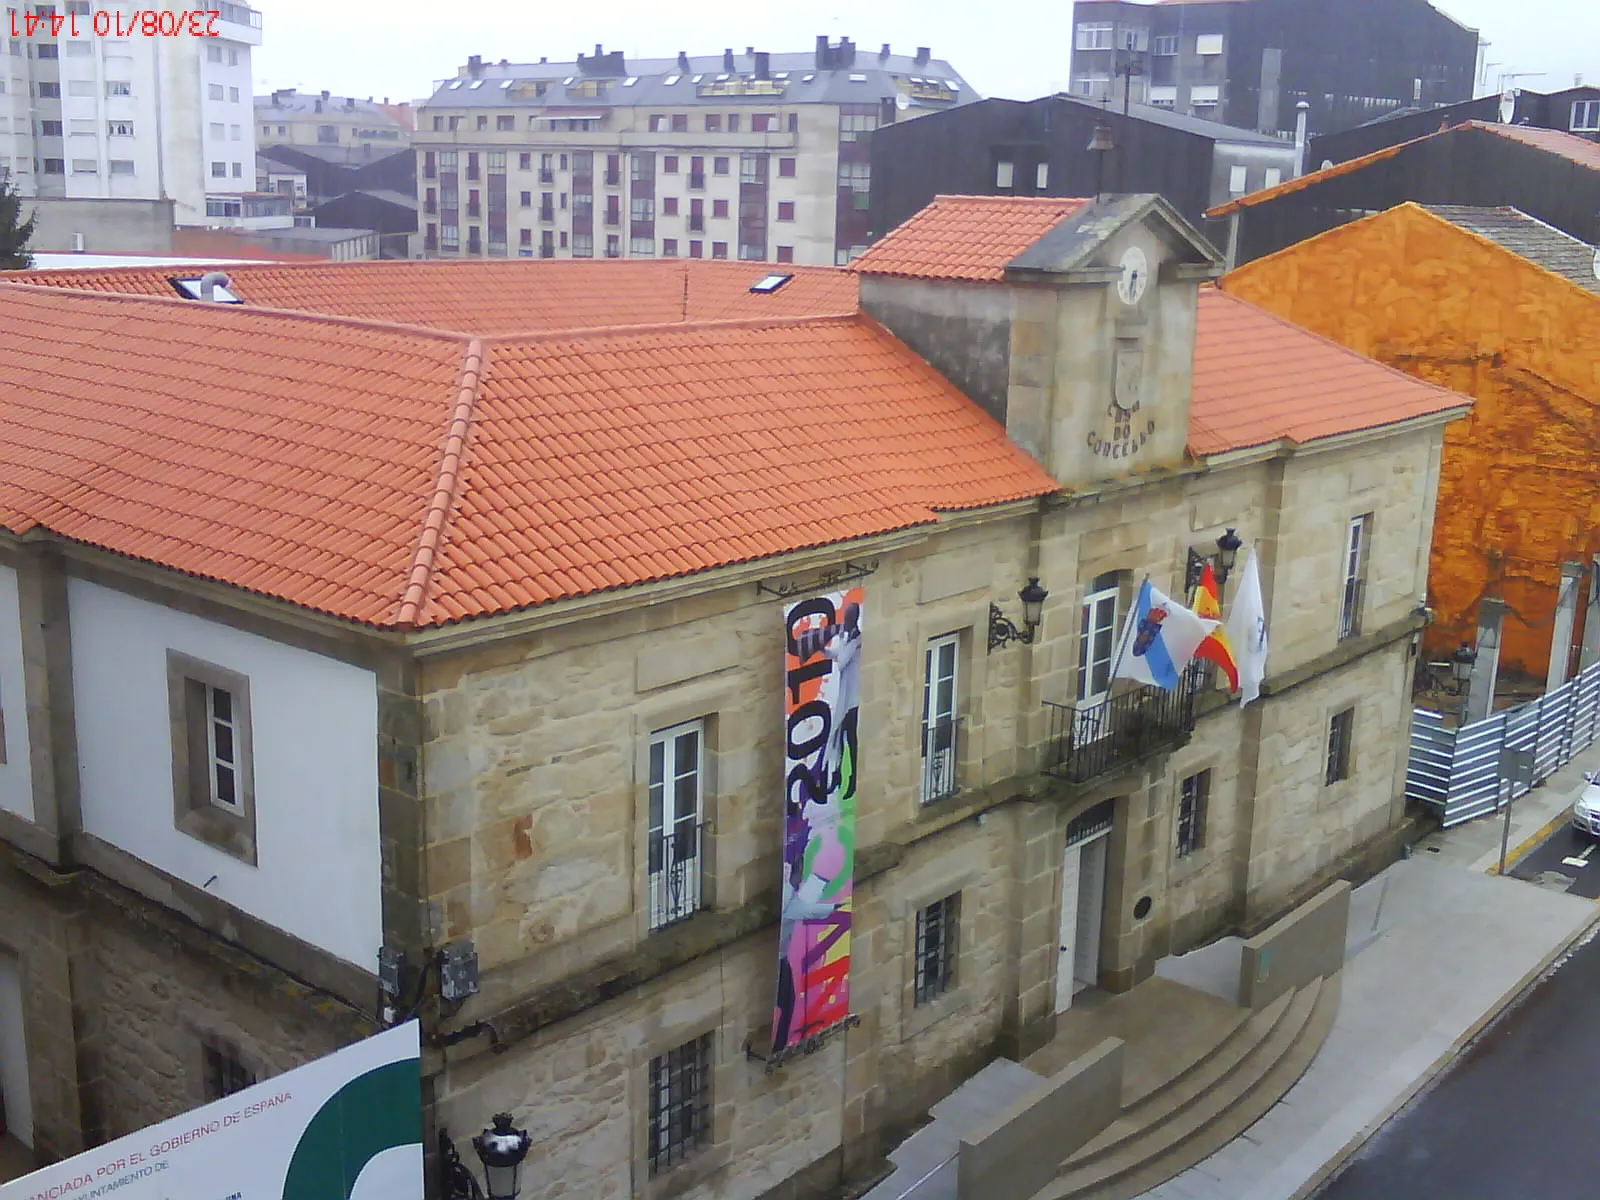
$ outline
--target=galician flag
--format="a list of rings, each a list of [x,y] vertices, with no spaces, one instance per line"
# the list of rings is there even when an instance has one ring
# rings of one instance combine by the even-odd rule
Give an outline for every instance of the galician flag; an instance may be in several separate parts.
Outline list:
[[[1236,595],[1226,625],[1227,634],[1235,653],[1238,666],[1238,686],[1241,707],[1258,698],[1268,651],[1265,615],[1256,553],[1252,547],[1241,574]]]
[[[1230,638],[1226,628],[1219,624],[1195,650],[1196,657],[1208,660],[1216,664],[1228,678],[1231,691],[1237,693],[1239,689],[1238,670]],[[1192,598],[1196,615],[1203,619],[1220,621],[1222,616],[1218,594],[1218,586],[1210,560],[1205,563],[1202,576]]]
[[[1182,673],[1192,660],[1196,650],[1219,625],[1217,621],[1204,619],[1158,590],[1146,578],[1127,617],[1119,648],[1116,676],[1171,690],[1179,688]]]

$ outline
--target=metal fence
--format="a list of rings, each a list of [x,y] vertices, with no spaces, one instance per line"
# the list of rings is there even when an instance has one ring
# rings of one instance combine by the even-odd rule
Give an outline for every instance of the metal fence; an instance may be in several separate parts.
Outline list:
[[[1454,730],[1445,727],[1443,715],[1426,709],[1414,709],[1406,785],[1406,797],[1438,808],[1445,828],[1497,810],[1510,794],[1513,799],[1526,793],[1530,785],[1521,781],[1510,783],[1501,773],[1502,750],[1530,751],[1533,756],[1533,784],[1543,780],[1589,746],[1600,732],[1600,666],[1598,662],[1556,689],[1536,699]]]

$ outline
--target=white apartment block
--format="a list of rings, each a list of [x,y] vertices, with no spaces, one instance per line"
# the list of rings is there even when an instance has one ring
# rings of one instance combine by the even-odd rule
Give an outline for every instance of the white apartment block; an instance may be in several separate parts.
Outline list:
[[[979,99],[951,66],[920,47],[914,55],[863,52],[848,39],[819,38],[812,52],[735,54],[634,60],[600,47],[570,63],[485,63],[476,55],[419,109],[414,137],[426,257],[706,257],[823,265],[844,264],[866,248],[870,159],[867,135],[881,124],[909,119]]]
[[[0,55],[0,164],[26,197],[74,199],[173,199],[177,225],[225,225],[244,215],[255,186],[255,132],[252,112],[251,49],[261,43],[261,15],[247,6],[223,0],[206,6],[219,17],[189,19],[170,4],[101,4],[94,0],[66,0],[7,8],[5,53]],[[152,18],[137,14],[159,13],[154,36],[141,27]]]

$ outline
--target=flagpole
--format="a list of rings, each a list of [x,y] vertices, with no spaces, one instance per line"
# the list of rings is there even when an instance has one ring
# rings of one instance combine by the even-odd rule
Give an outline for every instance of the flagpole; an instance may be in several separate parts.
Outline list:
[[[1147,574],[1135,591],[1135,595],[1124,622],[1124,627],[1110,676],[1110,686],[1114,685],[1115,680],[1119,677],[1119,671],[1128,645],[1134,635],[1135,629],[1132,619],[1138,608],[1138,597],[1142,594],[1145,584],[1149,583],[1150,578]]]

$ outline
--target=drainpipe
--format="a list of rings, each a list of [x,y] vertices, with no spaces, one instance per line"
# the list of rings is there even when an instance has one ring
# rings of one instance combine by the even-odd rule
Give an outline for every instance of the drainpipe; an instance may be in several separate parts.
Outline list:
[[[1307,147],[1307,140],[1309,105],[1307,101],[1302,100],[1297,104],[1294,175],[1298,178],[1305,173],[1305,158]]]

